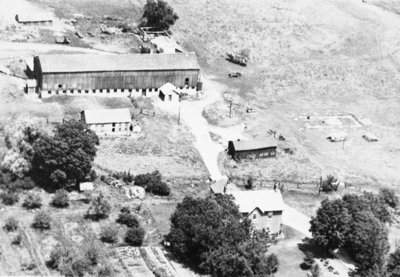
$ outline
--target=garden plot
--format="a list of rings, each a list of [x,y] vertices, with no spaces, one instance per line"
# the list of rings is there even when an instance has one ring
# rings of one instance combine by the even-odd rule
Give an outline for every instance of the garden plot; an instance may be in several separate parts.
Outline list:
[[[148,267],[153,269],[154,270],[160,270],[166,273],[165,277],[173,277],[177,275],[177,274],[175,270],[165,256],[161,248],[159,247],[142,247],[141,249],[140,247],[140,252],[147,263]]]
[[[140,253],[139,248],[133,247],[121,247],[116,249],[117,253],[117,254],[126,269],[131,275],[131,276],[138,277],[154,277],[154,275],[147,266],[145,262]]]

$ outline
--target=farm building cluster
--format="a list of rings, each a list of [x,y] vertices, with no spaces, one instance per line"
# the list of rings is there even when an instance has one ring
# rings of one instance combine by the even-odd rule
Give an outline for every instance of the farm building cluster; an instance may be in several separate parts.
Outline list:
[[[202,89],[202,84],[200,80],[200,67],[195,53],[170,53],[168,54],[132,54],[110,55],[86,54],[44,55],[34,57],[33,68],[28,69],[29,74],[36,82],[37,86],[34,90],[30,87],[29,92],[35,91],[42,99],[56,95],[91,95],[111,97],[126,96],[124,97],[155,96],[159,95],[159,88],[170,82],[180,93],[193,94]]]

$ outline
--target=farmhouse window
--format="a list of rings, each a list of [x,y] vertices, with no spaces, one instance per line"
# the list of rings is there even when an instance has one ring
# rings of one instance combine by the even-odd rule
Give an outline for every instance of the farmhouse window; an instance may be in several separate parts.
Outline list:
[[[112,123],[112,127],[115,127],[116,125],[116,123]]]
[[[272,218],[273,213],[271,212],[268,213],[268,218]]]
[[[253,219],[256,219],[257,218],[257,214],[253,214]]]

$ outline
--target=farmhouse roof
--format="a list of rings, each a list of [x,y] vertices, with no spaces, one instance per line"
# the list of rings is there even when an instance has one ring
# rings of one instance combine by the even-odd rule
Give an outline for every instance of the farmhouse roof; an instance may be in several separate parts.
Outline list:
[[[130,112],[128,108],[125,108],[121,109],[101,109],[85,110],[81,112],[84,113],[85,118],[85,122],[88,124],[111,123],[122,122],[130,122],[131,120],[131,116]]]
[[[66,54],[42,55],[39,57],[42,70],[43,73],[56,73],[79,72],[94,72],[117,71],[146,71],[169,70],[198,70],[200,69],[197,58],[196,53],[171,53],[169,54],[121,54],[117,55],[85,54]]]
[[[240,151],[253,150],[269,148],[273,147],[277,147],[277,144],[275,139],[271,137],[265,137],[265,138],[253,140],[241,140],[233,141],[233,146],[234,144],[235,151]]]
[[[239,207],[239,211],[242,213],[251,213],[254,209],[259,208],[263,212],[276,211],[280,211],[284,210],[285,205],[283,201],[282,196],[279,190],[260,190],[256,191],[233,191],[229,193],[234,197],[235,202]]]

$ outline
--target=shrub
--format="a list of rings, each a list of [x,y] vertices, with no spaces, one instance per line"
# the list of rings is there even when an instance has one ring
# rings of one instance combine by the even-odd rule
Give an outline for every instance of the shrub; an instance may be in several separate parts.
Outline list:
[[[42,230],[46,230],[51,228],[51,218],[47,211],[41,210],[35,215],[33,223],[33,227],[36,229]]]
[[[101,277],[106,277],[113,276],[114,272],[113,268],[108,264],[103,264],[99,266],[98,272],[98,276]]]
[[[328,175],[326,180],[322,181],[321,187],[320,190],[324,192],[329,193],[336,190],[337,188],[333,184],[337,182],[337,179],[332,175]]]
[[[170,189],[166,183],[164,182],[159,182],[161,183],[156,183],[151,185],[146,188],[147,191],[152,193],[156,195],[162,196],[166,196],[170,195]]]
[[[5,205],[9,205],[9,206],[14,204],[18,202],[19,198],[18,194],[15,192],[5,192],[0,194],[0,198]]]
[[[101,175],[100,177],[100,181],[104,182],[106,178],[104,175]]]
[[[62,189],[58,190],[57,190],[52,200],[51,204],[55,207],[60,208],[64,208],[69,206],[69,200],[68,193],[66,190]]]
[[[110,225],[104,226],[101,231],[100,234],[100,238],[103,242],[110,243],[117,243],[118,241],[118,228],[114,225]]]
[[[123,206],[120,211],[120,213],[125,213],[130,214],[130,208],[127,206]]]
[[[265,262],[267,269],[268,274],[272,274],[277,272],[278,271],[279,263],[278,257],[274,254],[269,254],[271,255],[268,255]]]
[[[311,253],[310,252],[306,252],[304,257],[303,262],[300,266],[303,270],[310,270],[314,264],[315,262],[315,261]]]
[[[139,227],[135,227],[128,229],[127,233],[126,231],[125,242],[133,246],[140,246],[142,245],[145,234],[145,232],[143,228]]]
[[[91,170],[90,173],[90,181],[92,182],[96,180],[97,178],[97,174],[95,170]]]
[[[119,223],[128,227],[137,227],[139,226],[139,222],[136,216],[132,214],[128,213],[120,213],[118,219],[117,218],[117,223]]]
[[[86,275],[84,274],[90,270],[90,265],[89,261],[85,258],[81,257],[76,257],[72,262],[72,269],[74,273],[74,276],[77,276],[82,277]]]
[[[103,219],[108,217],[111,210],[111,206],[109,202],[104,198],[103,194],[100,194],[100,195],[96,197],[92,200],[91,205],[88,210],[87,213],[87,217],[91,218],[95,220]]]
[[[144,187],[146,191],[157,195],[166,196],[170,194],[170,189],[166,183],[162,181],[162,176],[160,172],[159,171],[155,171],[151,173],[141,174],[137,175],[134,180],[135,184],[139,186]]]
[[[393,189],[386,188],[382,188],[379,192],[379,196],[386,204],[392,208],[396,209],[398,207],[399,203],[399,199]]]
[[[253,189],[254,185],[254,179],[251,177],[249,177],[246,183],[245,188],[245,189],[249,190]]]
[[[23,203],[22,206],[26,208],[27,209],[36,209],[41,207],[42,205],[41,200],[42,202],[40,195],[36,193],[28,193],[28,194]]]
[[[12,243],[14,245],[21,245],[22,243],[22,235],[19,233],[13,238]]]
[[[8,232],[13,232],[17,230],[18,228],[18,221],[13,217],[9,217],[6,221],[4,226],[3,227],[4,230]]]
[[[103,254],[100,248],[96,243],[93,242],[89,244],[85,252],[85,257],[87,261],[88,261],[90,265],[94,266],[98,264],[102,258]]]

